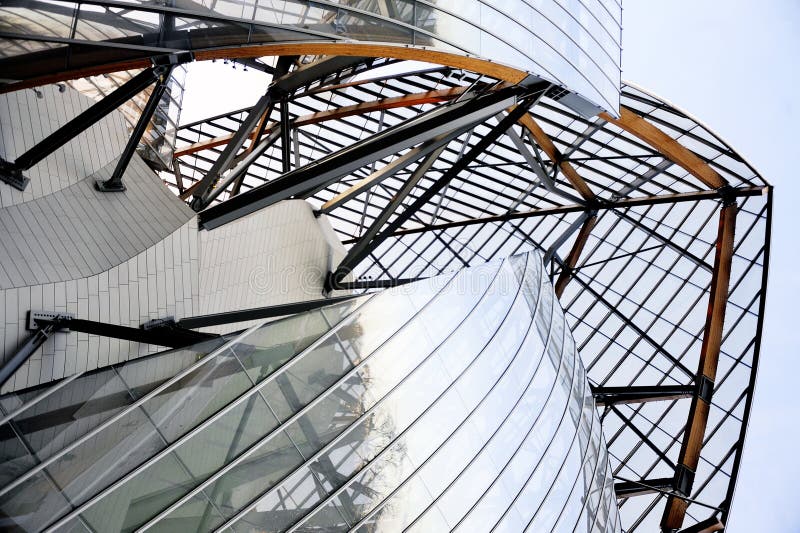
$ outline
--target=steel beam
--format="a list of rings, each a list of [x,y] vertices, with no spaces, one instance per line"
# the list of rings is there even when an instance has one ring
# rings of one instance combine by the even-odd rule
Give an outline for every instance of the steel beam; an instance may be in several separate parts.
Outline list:
[[[12,162],[0,160],[0,180],[5,182],[20,190],[24,190],[30,180],[21,174],[29,169],[75,137],[96,123],[158,79],[170,67],[162,66],[148,68],[140,73],[55,131],[22,154]]]
[[[653,386],[617,386],[613,387],[599,386],[591,386],[592,393],[598,406],[616,405],[621,404],[641,403],[689,398],[695,394],[697,387],[693,385],[657,385]]]
[[[293,196],[308,195],[335,182],[342,177],[374,161],[456,129],[469,127],[480,122],[515,103],[516,96],[521,90],[517,87],[512,87],[464,101],[439,107],[356,143],[310,164],[285,174],[273,180],[205,210],[199,216],[202,228],[211,229]]]
[[[303,312],[355,298],[357,295],[342,296],[298,302],[219,313],[189,317],[178,320],[175,324],[182,328],[192,329],[233,323],[289,315]]]
[[[125,171],[138,146],[140,141],[154,114],[161,100],[174,67],[170,65],[159,76],[146,105],[140,116],[120,157],[111,176],[108,180],[95,182],[95,189],[104,192],[121,192],[126,190],[122,180]]]
[[[718,200],[726,196],[735,198],[752,196],[767,195],[769,187],[756,186],[754,187],[743,187],[724,190],[712,190],[622,199],[612,202],[603,202],[595,207],[599,211],[610,209],[621,209],[639,206],[654,205],[669,203],[679,203],[689,201]],[[572,204],[570,205],[516,212],[493,216],[469,219],[449,223],[424,225],[419,227],[394,231],[391,236],[399,237],[404,235],[455,228],[472,225],[499,222],[506,222],[512,220],[579,212],[586,211],[587,207],[583,205]],[[344,240],[344,245],[354,242],[358,239]]]
[[[389,178],[415,161],[434,152],[437,156],[430,160],[431,165],[441,154],[445,145],[462,133],[460,129],[437,137],[409,151],[383,167],[375,171],[346,190],[338,194],[333,198],[321,206],[318,213],[325,214],[338,207],[351,198],[365,191]],[[406,183],[413,181],[417,182],[412,177],[418,173],[416,169]],[[401,194],[398,192],[395,199]]]
[[[338,285],[335,290],[359,290],[382,289],[390,288],[403,285],[417,281],[423,278],[400,278],[396,279],[361,280],[349,282],[341,281]]]
[[[720,216],[713,273],[711,282],[707,315],[696,379],[699,391],[693,396],[678,461],[674,483],[676,491],[683,496],[690,497],[695,472],[697,467],[705,435],[716,374],[719,360],[728,295],[734,244],[734,235],[738,206],[734,201],[723,206],[720,212]],[[682,526],[688,504],[685,500],[671,495],[667,501],[661,524],[662,531],[670,533],[678,529]]]
[[[518,134],[512,129],[507,130],[507,135],[520,153],[526,160],[530,168],[537,176],[542,185],[550,192],[558,196],[560,196],[572,202],[579,203],[583,201],[569,192],[558,189],[554,180],[543,167],[539,154],[534,155]],[[523,117],[530,116],[527,112]]]
[[[663,493],[672,490],[672,478],[666,478],[646,479],[639,481],[619,481],[614,484],[615,496],[619,499],[639,496],[656,493]]]
[[[442,146],[427,155],[397,193],[360,238],[348,251],[331,277],[332,281],[331,286],[326,286],[327,291],[333,288],[344,288],[342,281],[350,272],[353,266],[370,253],[370,244],[384,225],[400,206],[419,182],[430,169],[435,161],[439,158],[446,146]]]
[[[221,181],[216,187],[207,193],[206,198],[206,203],[209,204],[213,201],[232,184],[233,185],[230,197],[238,194],[237,183],[240,187],[248,169],[256,160],[260,158],[267,149],[274,144],[281,135],[282,129],[281,127],[275,129],[264,139],[255,146],[253,150],[246,154],[244,158],[232,169],[228,171],[225,175],[220,177]]]
[[[249,137],[263,115],[273,101],[273,95],[272,90],[268,90],[250,110],[244,121],[228,143],[223,151],[206,174],[198,183],[194,189],[191,206],[196,212],[208,206],[210,193],[222,173],[229,168],[245,141]]]
[[[49,323],[33,332],[26,340],[3,365],[0,369],[0,387],[2,387],[14,374],[52,334],[59,330],[60,326],[56,323]]]
[[[288,173],[291,169],[292,150],[291,137],[291,127],[289,111],[289,97],[284,95],[281,99],[280,104],[280,117],[281,139],[282,173]]]
[[[552,140],[544,131],[528,112],[518,121],[530,132],[532,136],[554,164],[558,167],[570,183],[586,201],[594,201],[595,195],[575,169],[563,156],[558,150]]]
[[[539,82],[534,85],[531,96],[527,96],[521,103],[517,105],[473,147],[457,161],[423,193],[388,225],[385,231],[377,234],[369,241],[363,238],[355,246],[356,251],[351,250],[337,268],[329,277],[326,285],[327,289],[336,288],[345,276],[349,274],[356,265],[378,247],[382,241],[391,235],[433,198],[473,161],[500,138],[519,118],[550,87],[548,82]]]

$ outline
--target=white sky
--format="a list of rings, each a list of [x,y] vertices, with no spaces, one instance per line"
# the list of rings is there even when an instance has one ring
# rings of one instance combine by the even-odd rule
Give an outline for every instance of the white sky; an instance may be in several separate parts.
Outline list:
[[[800,386],[800,353],[796,333],[797,301],[800,297],[800,267],[795,267],[798,257],[798,209],[789,202],[800,197],[799,178],[792,172],[800,146],[796,130],[800,120],[797,103],[800,62],[800,0],[624,0],[623,25],[623,78],[657,94],[699,118],[743,155],[775,186],[773,234],[768,301],[757,388],[745,452],[728,533],[748,533],[765,531],[800,532],[800,505],[796,488],[800,475],[800,455],[796,449],[800,440],[800,410],[794,393]],[[262,95],[269,80],[259,72],[225,69],[210,63],[198,63],[191,66],[187,86],[205,85],[202,91],[187,90],[181,122],[185,123],[249,105]]]
[[[623,0],[623,78],[645,87],[699,118],[742,154],[775,187],[774,212],[767,309],[755,399],[728,533],[800,532],[800,503],[797,489],[800,478],[800,461],[798,452],[800,412],[795,392],[800,388],[800,351],[797,340],[797,301],[800,296],[800,274],[797,233],[800,209],[790,203],[800,197],[800,188],[794,167],[800,148],[797,135],[800,40],[800,0]]]

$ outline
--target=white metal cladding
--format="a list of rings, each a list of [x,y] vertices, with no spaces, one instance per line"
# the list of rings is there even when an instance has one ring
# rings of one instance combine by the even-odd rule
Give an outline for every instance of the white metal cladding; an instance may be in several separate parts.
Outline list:
[[[5,527],[78,531],[161,530],[306,531],[321,528],[356,531],[393,530],[432,531],[449,530],[620,531],[611,473],[594,400],[562,311],[536,251],[389,290],[250,329],[241,335],[125,363],[82,376],[52,391],[44,388],[0,398],[5,417],[0,428],[2,457],[0,502]]]

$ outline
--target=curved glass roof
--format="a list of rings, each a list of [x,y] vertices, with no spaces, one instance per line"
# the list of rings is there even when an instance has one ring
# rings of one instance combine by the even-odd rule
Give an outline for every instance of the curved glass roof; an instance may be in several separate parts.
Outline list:
[[[508,89],[509,73],[501,64],[469,70],[465,63],[422,70],[394,60],[366,60],[293,86],[284,103],[265,106],[252,133],[251,107],[178,127],[173,173],[162,172],[165,183],[184,199],[197,196],[199,185],[244,123],[249,134],[232,161],[240,167],[214,180],[201,221],[209,228],[233,213],[233,206],[268,201],[285,196],[303,197],[327,214],[340,238],[352,249],[349,266],[358,276],[348,287],[368,290],[447,272],[535,248],[541,250],[601,406],[612,469],[618,481],[622,527],[627,531],[650,531],[678,515],[685,527],[714,516],[725,522],[731,505],[749,412],[760,344],[769,250],[772,188],[739,154],[693,117],[633,85],[621,85],[620,106],[607,106],[615,115],[594,112],[561,87],[544,83]],[[152,5],[86,1],[79,5],[57,2],[5,3],[1,40],[4,76],[31,84],[62,79],[65,62],[71,77],[147,66],[150,55],[187,48],[168,41],[124,40],[145,34],[125,24],[160,28],[162,14],[193,30],[208,57],[248,57],[246,49],[233,54],[230,43],[273,42],[304,43],[275,54],[301,54],[296,66],[348,45],[335,33],[242,20],[244,4],[215,4],[220,12],[188,13]],[[372,31],[387,17],[330,2],[300,3],[321,11],[345,9],[348,18],[382,21],[352,26]],[[320,160],[342,170],[302,190],[286,193],[288,182],[313,175]],[[63,34],[66,19],[99,29],[107,16],[126,19],[110,33]],[[397,45],[420,29],[393,23],[380,37]],[[436,121],[437,138],[403,137],[403,132]],[[614,1],[591,2],[594,22],[619,8]],[[620,390],[651,392],[659,401],[621,401]],[[27,26],[44,12],[49,18],[49,35]],[[432,49],[447,50],[447,43],[437,41]],[[459,109],[471,109],[469,117],[459,117]],[[423,55],[429,62],[445,56]],[[337,26],[337,15],[324,23]]]
[[[688,114],[633,85],[622,86],[622,117],[618,120],[605,114],[588,120],[558,101],[560,94],[550,91],[530,109],[530,120],[524,118],[487,147],[432,198],[419,202],[444,174],[491,133],[501,116],[489,118],[451,140],[398,206],[393,204],[425,160],[401,168],[362,190],[352,187],[396,163],[412,150],[403,150],[358,168],[331,185],[308,194],[308,200],[327,213],[342,241],[354,247],[388,208],[395,207],[384,229],[407,209],[414,213],[354,267],[362,287],[377,287],[430,276],[535,248],[543,252],[553,282],[563,283],[561,300],[595,388],[696,387],[714,271],[722,204],[737,202],[730,277],[717,373],[703,442],[684,525],[716,515],[725,520],[731,504],[758,357],[769,241],[771,189],[766,181],[726,143]],[[298,90],[291,101],[293,165],[304,167],[447,103],[387,106],[374,103],[417,103],[419,94],[460,90],[477,84],[491,91],[493,80],[460,70],[436,68],[390,75],[369,71],[346,83],[336,80]],[[687,420],[694,420],[691,394],[659,401],[601,406],[613,471],[621,483],[671,479],[681,457]],[[191,196],[192,184],[205,175],[247,113],[243,110],[182,126],[177,133],[181,186],[172,174],[163,176],[178,195]],[[657,530],[672,489],[663,487],[645,494],[620,498],[622,522],[626,531]],[[283,174],[280,142],[273,144],[249,167],[240,185],[238,195],[275,180]],[[236,189],[222,190],[214,201],[223,205]],[[280,123],[279,112],[274,110],[271,125]]]

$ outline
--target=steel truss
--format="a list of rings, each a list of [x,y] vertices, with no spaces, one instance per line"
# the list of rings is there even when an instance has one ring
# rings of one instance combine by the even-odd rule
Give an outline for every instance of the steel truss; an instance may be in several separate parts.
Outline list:
[[[728,519],[739,467],[759,356],[769,256],[772,190],[766,181],[724,142],[685,113],[632,85],[623,86],[621,116],[582,117],[558,101],[567,93],[532,78],[512,84],[482,74],[441,66],[418,71],[370,72],[393,60],[335,56],[299,67],[294,56],[276,62],[274,81],[254,106],[180,127],[173,171],[161,173],[166,185],[199,210],[201,225],[209,230],[286,198],[305,198],[328,217],[350,253],[329,276],[329,289],[369,290],[389,287],[536,247],[543,251],[556,293],[567,315],[601,408],[625,531],[713,531]],[[12,61],[23,87],[46,79],[47,63],[28,65]],[[164,43],[154,37],[138,47],[129,42],[105,43],[125,50],[120,57],[145,58]],[[106,69],[96,52],[83,51],[90,69]],[[43,51],[40,58],[63,61],[63,51]],[[162,13],[180,15],[180,10],[152,7]],[[227,21],[242,32],[242,21]]]
[[[213,207],[199,214],[208,228],[285,197],[305,197],[329,217],[350,253],[330,278],[330,289],[380,289],[449,271],[464,265],[537,247],[547,253],[556,290],[573,326],[599,405],[614,412],[603,420],[615,473],[619,478],[618,495],[626,531],[710,527],[727,520],[752,392],[751,379],[757,362],[768,251],[771,187],[721,140],[679,111],[631,85],[623,89],[623,116],[586,119],[559,104],[553,93],[546,93],[526,112],[491,114],[476,123],[453,122],[449,139],[432,127],[428,137],[390,145],[379,140],[458,106],[464,94],[476,101],[498,92],[499,86],[487,77],[442,67],[423,71],[299,89],[289,97],[289,119],[274,110],[267,121],[279,128],[288,123],[295,133],[291,159],[302,164],[284,173],[285,153],[272,146],[250,164],[238,191],[221,190]],[[165,182],[180,193],[202,178],[237,131],[248,128],[248,108],[179,129],[178,160],[184,171],[182,188],[168,175]],[[722,236],[716,231],[721,216],[736,212],[736,232],[729,221]],[[372,158],[351,155],[362,145],[371,146]],[[328,160],[343,170],[329,176],[322,172]],[[719,273],[728,267],[731,281],[722,284]],[[350,270],[357,274],[355,281],[341,282]],[[317,182],[289,181],[305,174]],[[717,379],[707,374],[716,358]]]

